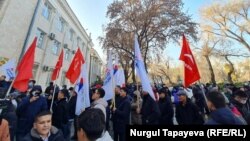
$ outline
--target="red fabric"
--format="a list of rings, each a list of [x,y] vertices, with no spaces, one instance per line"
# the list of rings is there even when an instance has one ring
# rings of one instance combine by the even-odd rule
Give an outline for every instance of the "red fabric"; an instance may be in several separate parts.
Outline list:
[[[183,36],[183,45],[180,57],[179,59],[183,61],[184,63],[184,87],[188,87],[189,86],[196,81],[200,79],[200,75],[194,58],[189,46],[189,44],[186,39],[184,35]]]
[[[17,69],[17,73],[18,72],[16,77],[13,83],[13,87],[21,92],[23,92],[27,91],[28,87],[28,83],[30,79],[31,77],[32,79],[32,71],[34,62],[35,52],[36,45],[37,41],[37,37],[35,37],[32,43],[22,58],[22,59],[18,65],[16,71]]]
[[[52,74],[51,80],[53,81],[57,79],[59,75],[59,73],[63,63],[63,56],[64,52],[63,54],[63,48],[62,50],[59,57],[56,65],[54,70]]]
[[[79,48],[78,49],[72,61],[68,70],[66,74],[66,78],[68,78],[73,85],[79,77],[79,76],[81,72],[81,68],[82,64],[84,64],[85,63],[84,58]]]

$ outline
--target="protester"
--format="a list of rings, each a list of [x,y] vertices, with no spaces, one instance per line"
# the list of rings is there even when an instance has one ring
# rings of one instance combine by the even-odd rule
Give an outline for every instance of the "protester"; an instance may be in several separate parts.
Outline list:
[[[121,88],[120,94],[120,98],[121,97],[119,106],[115,107],[112,109],[113,113],[113,119],[114,141],[125,141],[125,137],[126,125],[128,125],[130,120],[130,113],[131,107],[130,102],[127,96],[127,89],[125,88]]]
[[[235,116],[232,112],[226,105],[225,99],[223,95],[219,92],[217,91],[213,91],[209,93],[208,92],[207,98],[208,102],[208,108],[209,108],[211,112],[210,115],[210,119],[204,124],[209,125],[220,125],[218,124],[227,125],[244,125],[244,124],[239,118]]]
[[[103,112],[99,109],[95,108],[91,108],[91,109],[86,110],[79,116],[78,125],[78,132],[77,130],[78,141],[113,141],[108,132],[109,131],[105,131],[105,118]]]
[[[105,92],[104,89],[100,88],[99,88],[97,89],[96,89],[92,96],[92,100],[95,100],[91,103],[91,107],[93,108],[97,108],[101,110],[102,110],[102,111],[104,115],[106,120],[106,108],[108,105],[107,101],[106,101],[102,98],[105,96]]]
[[[242,115],[245,120],[246,120],[249,125],[250,123],[250,110],[247,102],[248,98],[248,96],[244,91],[240,90],[236,91],[233,95],[233,98],[231,102],[238,110]]]
[[[142,123],[141,114],[139,113],[142,106],[142,99],[140,95],[140,92],[139,91],[135,91],[134,93],[134,97],[131,104],[131,124],[134,125],[141,125]]]
[[[160,93],[159,97],[160,97],[158,104],[160,109],[161,115],[159,119],[159,123],[163,125],[173,125],[173,120],[174,112],[172,104],[171,99],[167,93],[167,91],[163,90],[162,90],[158,93]]]
[[[58,94],[58,98],[57,96],[58,101],[57,101],[53,104],[53,108],[52,125],[54,126],[61,130],[62,130],[64,137],[64,138],[68,139],[70,135],[69,133],[70,131],[67,124],[68,124],[68,106],[66,100],[66,92],[62,90],[60,90]]]
[[[179,90],[177,94],[179,99],[179,102],[176,107],[176,119],[179,125],[188,125],[199,124],[203,124],[204,122],[204,120],[200,112],[199,111],[198,107],[193,103],[191,101],[187,96],[186,92],[183,90]]]
[[[155,125],[159,124],[159,120],[160,116],[161,115],[160,110],[157,103],[154,100],[149,94],[148,94],[149,93],[144,91],[143,94],[143,100],[142,107],[140,112],[142,116],[142,124],[145,125]]]
[[[35,120],[33,126],[33,127],[29,133],[21,140],[24,141],[65,141],[64,137],[61,131],[56,128],[57,127],[52,126],[52,116],[50,112],[51,111],[42,111],[36,115]]]
[[[30,95],[23,98],[20,104],[18,105],[17,110],[18,121],[17,126],[17,141],[21,141],[19,140],[24,137],[31,129],[32,128],[35,116],[35,115],[44,110],[47,110],[47,103],[45,98],[41,96],[40,96],[42,92],[42,89],[40,85],[35,85],[30,92]]]
[[[70,97],[68,102],[69,114],[69,126],[70,130],[72,125],[73,125],[75,130],[74,129],[74,134],[72,138],[72,139],[76,139],[77,138],[76,125],[76,119],[77,121],[75,113],[76,109],[77,94],[74,89],[75,88],[71,87],[69,89]]]

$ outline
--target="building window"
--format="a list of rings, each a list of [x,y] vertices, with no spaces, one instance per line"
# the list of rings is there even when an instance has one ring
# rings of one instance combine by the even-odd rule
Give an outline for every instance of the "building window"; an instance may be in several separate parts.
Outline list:
[[[42,48],[43,48],[43,44],[45,35],[45,32],[41,31],[43,30],[37,29],[37,34],[36,32],[37,40],[37,47]]]
[[[48,5],[48,2],[45,2],[44,5],[42,12],[43,17],[48,20],[50,20],[51,15],[52,13],[52,7],[49,3]]]
[[[81,41],[80,37],[77,37],[77,46],[79,47]]]
[[[65,55],[65,60],[69,60],[70,56],[70,51],[67,49],[66,48]]]
[[[73,36],[74,32],[71,28],[69,31],[69,38],[71,42],[73,40]]]
[[[59,18],[58,21],[57,27],[58,31],[63,32],[65,24],[65,21],[61,18]]]
[[[34,64],[33,67],[32,71],[33,79],[36,80],[36,76],[39,66],[39,64]]]
[[[53,54],[55,55],[59,55],[60,47],[61,43],[55,40],[53,44],[52,51]]]
[[[49,70],[46,82],[47,87],[51,81],[52,72],[50,71]]]
[[[66,72],[64,71],[62,72],[61,81],[61,85],[65,85],[66,83]]]

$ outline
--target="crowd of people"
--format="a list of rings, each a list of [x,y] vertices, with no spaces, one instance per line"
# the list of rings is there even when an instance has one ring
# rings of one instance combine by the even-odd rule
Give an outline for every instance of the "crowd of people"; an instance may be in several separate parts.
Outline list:
[[[180,85],[169,87],[163,84],[154,85],[152,88],[154,92],[154,99],[139,85],[132,84],[125,87],[116,86],[114,98],[108,101],[104,100],[105,92],[100,85],[94,86],[90,88],[90,98],[91,106],[85,109],[80,116],[75,116],[77,94],[73,87],[69,88],[65,85],[61,87],[54,85],[52,81],[44,92],[40,85],[36,84],[36,80],[31,80],[29,84],[29,88],[26,93],[21,93],[13,89],[8,97],[5,96],[10,83],[5,80],[5,76],[0,76],[0,141],[66,141],[75,140],[82,141],[86,140],[107,141],[125,141],[126,129],[126,125],[203,125],[245,125],[250,124],[250,83],[246,83],[244,86],[238,87],[232,84],[227,84],[220,88],[214,84],[198,85],[193,84],[190,88],[185,88]]]

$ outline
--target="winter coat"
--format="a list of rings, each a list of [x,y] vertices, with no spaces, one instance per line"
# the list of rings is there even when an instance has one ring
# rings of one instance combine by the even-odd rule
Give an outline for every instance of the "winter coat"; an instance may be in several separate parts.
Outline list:
[[[250,106],[249,108],[248,103],[244,104],[244,105],[233,99],[232,99],[231,103],[235,106],[242,115],[245,120],[246,120],[249,125],[250,123],[250,108],[249,110]]]
[[[160,98],[158,103],[161,114],[161,115],[159,119],[159,124],[168,125],[173,125],[173,120],[174,112],[171,100],[170,101],[170,97],[166,97],[168,98],[161,99]]]
[[[113,140],[107,130],[104,135],[96,140],[97,141],[113,141]]]
[[[74,119],[75,117],[76,106],[77,96],[72,96],[69,100],[68,104],[69,114],[69,119]]]
[[[227,125],[244,125],[244,124],[239,118],[234,115],[230,109],[226,107],[227,108],[222,108],[216,109],[216,110],[211,112],[210,115],[210,119],[204,124],[207,125],[220,125],[218,124]]]
[[[52,124],[56,127],[60,129],[61,129],[64,127],[62,126],[68,123],[68,106],[66,100],[66,98],[64,98],[54,103],[52,120]]]
[[[139,109],[141,109],[142,105],[142,99],[139,100],[139,103],[135,97],[132,101],[131,106],[131,123],[134,125],[141,125],[142,123],[141,114],[138,114],[136,110],[138,107],[138,103],[139,105]]]
[[[48,141],[65,141],[64,137],[63,136],[62,132],[55,127],[52,126],[50,132],[50,137],[49,135]],[[33,128],[32,128],[30,132],[31,133],[29,133],[24,137],[22,141],[43,141],[37,131]]]
[[[124,133],[125,131],[126,125],[128,125],[130,120],[130,113],[131,107],[130,102],[128,98],[129,97],[124,97],[123,99],[122,97],[119,105],[118,108],[117,106],[115,112],[113,113],[113,117],[114,131],[118,133]]]
[[[142,120],[142,124],[145,125],[143,124],[150,125],[154,125],[159,123],[159,119],[161,114],[158,105],[149,95],[145,95],[143,98],[143,102],[141,110]]]
[[[176,109],[176,119],[179,125],[189,125],[198,124],[202,124],[204,123],[204,119],[203,118],[199,112],[198,108],[194,103],[193,104],[189,98],[188,97],[187,102],[183,107],[182,103],[177,104]]]
[[[10,141],[10,137],[9,128],[8,121],[4,119],[3,120],[0,116],[0,141]]]
[[[103,113],[105,117],[105,122],[106,120],[106,108],[108,105],[107,101],[102,98],[99,98],[99,99],[92,102],[91,105],[92,108],[96,108],[102,110]]]
[[[45,98],[41,96],[35,101],[31,102],[30,103],[30,98],[32,97],[26,96],[28,97],[24,97],[21,102],[18,106],[16,111],[17,113],[18,118],[17,129],[17,133],[20,134],[25,135],[30,131],[33,126],[34,119],[37,114],[42,111],[47,110],[47,102]]]

